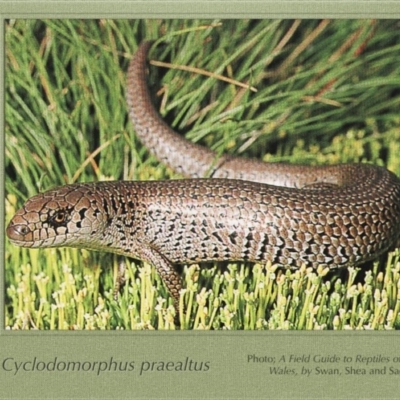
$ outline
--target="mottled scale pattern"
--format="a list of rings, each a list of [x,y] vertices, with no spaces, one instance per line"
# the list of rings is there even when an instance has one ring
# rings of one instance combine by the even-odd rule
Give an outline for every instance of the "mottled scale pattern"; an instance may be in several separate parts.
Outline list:
[[[243,260],[254,262],[270,262],[292,267],[325,265],[331,268],[359,264],[376,257],[394,244],[400,234],[400,180],[392,173],[384,168],[365,164],[349,164],[316,167],[282,164],[269,164],[258,161],[224,156],[219,158],[209,149],[190,143],[166,125],[153,106],[146,83],[146,57],[150,44],[146,42],[139,48],[130,65],[128,75],[127,99],[131,118],[137,134],[152,153],[170,167],[192,179],[165,181],[131,182],[103,182],[68,185],[33,196],[16,214],[7,227],[8,238],[16,245],[35,248],[67,246],[114,252],[146,261],[156,266],[159,272],[177,303],[180,287],[180,279],[172,264],[208,261]]]
[[[142,253],[144,248],[162,254],[170,263],[231,260],[266,261],[299,267],[303,264],[315,267],[320,264],[335,267],[358,264],[374,257],[389,247],[398,234],[400,187],[398,179],[385,169],[368,165],[342,165],[349,177],[356,173],[363,178],[358,186],[345,184],[341,187],[315,190],[279,187],[248,181],[221,179],[198,179],[138,182],[105,182],[69,185],[32,197],[14,217],[7,230],[9,238],[17,245],[36,247],[70,246],[112,251],[141,259],[147,259]],[[370,197],[371,188],[381,197]]]

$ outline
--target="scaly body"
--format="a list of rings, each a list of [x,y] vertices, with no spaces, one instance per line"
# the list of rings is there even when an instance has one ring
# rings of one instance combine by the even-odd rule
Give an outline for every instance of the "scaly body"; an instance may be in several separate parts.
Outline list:
[[[159,116],[151,103],[146,81],[146,55],[150,44],[146,43],[139,48],[130,65],[128,79],[128,101],[131,117],[137,133],[143,142],[160,160],[184,175],[196,178],[211,176],[218,179],[192,179],[172,181],[132,182],[107,182],[67,185],[33,197],[16,214],[7,228],[7,235],[14,244],[27,247],[54,247],[67,246],[114,252],[153,263],[176,301],[179,295],[180,279],[173,266],[177,263],[190,263],[204,261],[241,260],[277,263],[294,267],[324,265],[332,268],[359,264],[378,256],[398,239],[400,223],[400,180],[386,169],[369,165],[346,165],[315,167],[281,164],[271,164],[231,157],[218,158],[210,150],[190,143],[169,128]]]

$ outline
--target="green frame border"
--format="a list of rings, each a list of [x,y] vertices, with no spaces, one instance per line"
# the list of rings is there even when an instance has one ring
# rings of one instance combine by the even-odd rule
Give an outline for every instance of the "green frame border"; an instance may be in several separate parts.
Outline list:
[[[176,0],[118,1],[102,0],[84,2],[80,1],[59,1],[53,0],[35,1],[13,0],[14,2],[0,1],[1,14],[7,18],[18,13],[18,18],[35,17],[45,18],[56,17],[71,18],[105,16],[115,18],[128,18],[133,15],[137,18],[147,17],[152,18],[164,17],[171,18],[181,17],[192,18],[206,18],[218,15],[225,18],[312,18],[364,18],[368,17],[381,18],[393,18],[398,9],[399,1],[347,0],[337,0],[333,1],[319,0],[283,0],[279,1],[263,0],[256,1],[244,0],[240,1],[220,0]]]
[[[4,330],[4,310],[0,307],[0,399],[13,398],[181,398],[231,398],[317,399],[362,398],[399,399],[400,353],[394,350],[400,341],[399,332],[204,332],[32,332],[9,332]],[[11,2],[0,2],[1,19],[14,18],[68,18],[103,17],[112,18],[205,17],[216,16],[233,18],[367,18],[400,18],[400,1],[282,1],[278,3],[266,1],[132,1],[60,2],[54,1],[32,2],[15,0]],[[62,372],[58,371],[39,371],[43,362],[62,366],[67,361],[78,361],[94,367],[93,371]],[[320,374],[309,377],[301,374],[304,368],[311,369],[324,368],[328,373],[340,368],[341,375]],[[191,371],[190,361],[209,363],[206,371]],[[134,371],[111,371],[126,362],[134,362]],[[147,362],[155,362],[153,372],[140,373],[140,366]],[[271,374],[270,368],[287,364],[286,374]],[[112,369],[98,374],[98,362],[105,362]],[[367,371],[366,375],[346,372],[349,367]],[[4,62],[0,65],[1,87],[4,87]],[[326,357],[326,362],[317,362],[313,359],[317,354]],[[4,164],[4,134],[0,161]],[[4,282],[3,260],[0,270],[0,281]],[[9,371],[16,361],[22,369]],[[3,171],[0,175],[0,186],[4,192]],[[0,117],[4,127],[4,110],[1,106]],[[353,357],[352,363],[344,363],[344,357]],[[4,256],[4,234],[2,233],[1,250]],[[293,376],[287,372],[293,368],[299,373]],[[1,232],[5,232],[3,218],[0,222]],[[0,201],[0,208],[4,216],[4,201]],[[377,374],[369,375],[371,367],[376,369]],[[253,355],[258,358],[257,363],[248,359]],[[278,363],[281,356],[286,356],[286,362]],[[30,371],[36,358],[36,371]],[[297,356],[295,360],[288,362],[290,355]],[[386,357],[392,358],[390,364],[384,361]],[[4,44],[4,29],[0,38]],[[180,365],[181,372],[174,370]],[[275,365],[269,357],[275,358]]]

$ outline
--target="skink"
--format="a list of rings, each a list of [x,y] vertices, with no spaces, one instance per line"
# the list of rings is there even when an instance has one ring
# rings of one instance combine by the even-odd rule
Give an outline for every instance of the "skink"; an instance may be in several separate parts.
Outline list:
[[[137,135],[154,155],[181,174],[194,178],[209,176],[213,178],[139,182],[103,182],[66,185],[32,197],[14,216],[7,227],[7,237],[16,245],[34,248],[69,246],[117,253],[145,261],[155,266],[177,304],[182,281],[173,264],[229,260],[234,261],[269,262],[292,267],[324,265],[333,268],[360,264],[376,257],[394,244],[400,234],[400,179],[384,168],[363,164],[348,164],[318,167],[269,163],[226,156],[218,158],[210,149],[190,143],[171,129],[161,118],[152,104],[146,81],[146,57],[151,43],[146,42],[139,47],[129,66],[127,96],[130,115]]]

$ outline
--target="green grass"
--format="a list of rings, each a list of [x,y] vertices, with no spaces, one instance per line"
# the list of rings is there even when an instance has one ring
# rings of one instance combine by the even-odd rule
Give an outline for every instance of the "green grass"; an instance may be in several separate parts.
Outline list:
[[[126,68],[133,53],[143,39],[162,39],[150,54],[152,59],[200,68],[254,86],[256,93],[214,78],[175,69],[152,67],[149,82],[165,120],[192,141],[201,143],[221,153],[241,154],[266,160],[324,164],[343,162],[370,162],[386,166],[400,176],[400,125],[399,108],[400,66],[398,60],[400,37],[399,22],[388,20],[286,21],[112,20],[11,20],[6,25],[6,179],[6,223],[28,197],[54,186],[77,181],[159,179],[179,177],[156,161],[139,142],[128,118],[125,99]],[[185,290],[181,298],[188,311],[180,316],[182,329],[391,329],[400,327],[400,284],[398,255],[394,253],[359,268],[333,272],[304,270],[296,271],[268,266],[232,264],[221,266],[184,266],[182,273]],[[6,240],[5,269],[6,297],[5,308],[6,326],[12,329],[175,329],[172,302],[153,267],[128,259],[127,281],[116,301],[112,296],[118,263],[116,256],[72,249],[28,250],[15,247]]]

